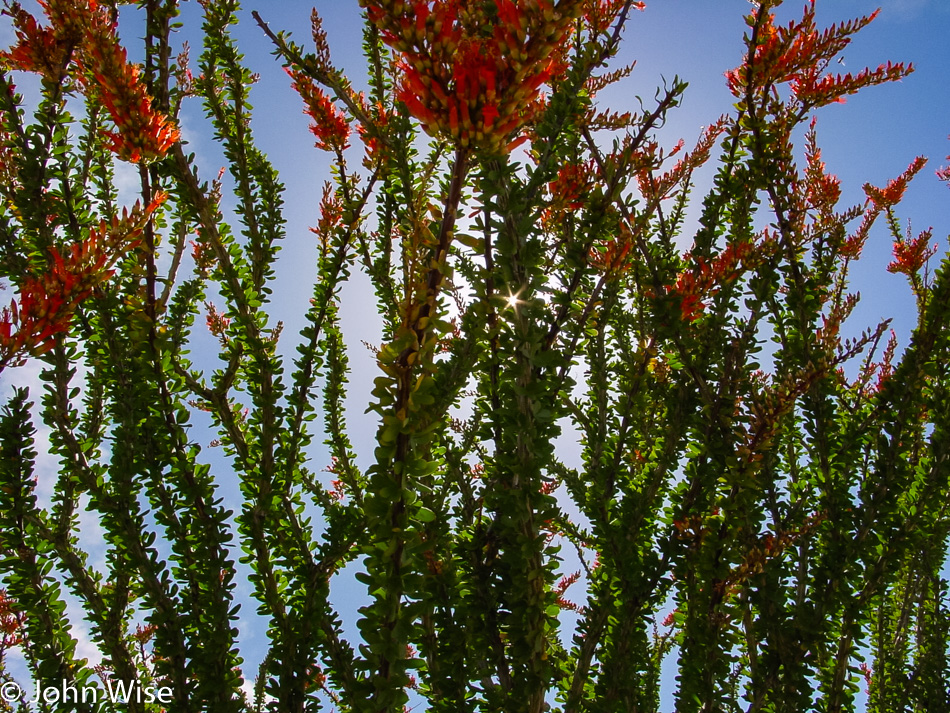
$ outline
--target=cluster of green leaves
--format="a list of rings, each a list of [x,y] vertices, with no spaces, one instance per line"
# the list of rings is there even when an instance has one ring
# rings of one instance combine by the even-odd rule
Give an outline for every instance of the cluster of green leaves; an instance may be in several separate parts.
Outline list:
[[[99,685],[103,676],[173,689],[168,711],[400,711],[410,703],[435,711],[659,711],[664,660],[676,663],[676,711],[849,711],[867,672],[869,711],[937,710],[950,705],[950,618],[944,568],[948,533],[950,265],[915,283],[920,319],[904,354],[877,356],[886,324],[846,341],[840,334],[856,300],[847,293],[848,272],[875,217],[885,214],[894,230],[893,201],[839,210],[834,179],[824,174],[812,126],[801,159],[792,137],[812,109],[856,88],[855,82],[785,97],[777,66],[824,67],[862,22],[831,29],[807,54],[807,22],[784,41],[771,25],[769,1],[750,14],[745,71],[733,76],[739,102],[673,167],[656,134],[686,88],[677,80],[638,115],[599,112],[595,93],[631,70],[606,72],[632,2],[579,23],[566,63],[528,134],[527,152],[488,156],[435,139],[422,150],[418,126],[392,96],[399,77],[377,29],[367,20],[368,101],[330,63],[323,31],[315,24],[316,55],[271,33],[280,59],[324,87],[375,144],[359,173],[339,148],[321,206],[313,294],[288,380],[268,311],[283,220],[281,183],[251,132],[251,75],[231,35],[237,0],[205,0],[201,74],[192,84],[171,57],[178,0],[141,0],[146,19],[145,77],[158,107],[174,116],[188,97],[197,96],[228,162],[238,229],[224,220],[220,182],[203,180],[196,161],[177,144],[161,162],[138,166],[143,202],[170,193],[142,241],[42,356],[44,396],[35,416],[24,389],[15,389],[0,418],[0,581],[26,617],[22,646],[34,677],[48,684]],[[30,123],[6,75],[0,75],[4,137],[16,150],[16,170],[0,185],[0,266],[11,283],[44,269],[49,247],[67,248],[120,210],[110,156],[99,131],[100,108],[90,98],[77,140],[70,85],[46,83]],[[384,332],[370,405],[378,442],[362,472],[344,419],[349,367],[338,300],[354,268],[371,279]],[[237,556],[267,627],[267,648],[249,696],[237,638]],[[331,583],[355,560],[369,599],[350,638],[330,600]],[[689,254],[680,250],[692,177],[718,141],[721,152]],[[222,364],[207,376],[190,358],[195,320],[209,296],[225,305],[207,315]],[[82,608],[104,662],[96,671],[78,657],[62,587]],[[49,429],[49,450],[58,466],[51,503],[42,504],[35,481],[37,418]],[[190,430],[197,412],[209,412],[229,466],[212,473]],[[102,565],[91,564],[78,524],[83,507],[98,519],[106,542]],[[313,439],[323,437],[332,457],[330,487],[312,471]],[[220,486],[236,480],[243,500],[238,513],[223,508]],[[577,433],[581,457],[569,462],[555,444]],[[113,710],[103,696],[98,705],[52,704],[50,710]],[[134,701],[118,710],[153,710]]]

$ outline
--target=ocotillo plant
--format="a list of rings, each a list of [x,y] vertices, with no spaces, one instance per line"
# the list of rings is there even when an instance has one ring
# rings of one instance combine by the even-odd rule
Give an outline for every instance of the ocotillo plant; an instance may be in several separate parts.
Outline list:
[[[675,692],[675,711],[851,711],[862,687],[872,712],[950,710],[947,591],[950,285],[947,264],[931,270],[932,235],[906,236],[894,210],[923,159],[855,206],[841,206],[842,187],[822,161],[815,115],[848,95],[910,74],[904,63],[838,75],[835,59],[874,15],[820,29],[812,1],[799,20],[782,26],[773,15],[781,0],[755,2],[747,21],[744,62],[726,75],[735,111],[711,122],[692,150],[666,149],[657,132],[686,89],[676,80],[638,113],[603,108],[597,95],[632,72],[611,66],[624,26],[643,3],[621,0],[362,0],[366,73],[361,93],[335,65],[317,12],[306,48],[256,14],[261,36],[284,65],[332,170],[314,216],[313,298],[299,334],[282,333],[271,298],[284,221],[281,179],[254,139],[250,73],[232,36],[238,0],[203,0],[203,46],[194,72],[175,37],[178,0],[144,0],[144,62],[133,65],[117,38],[118,2],[44,0],[40,17],[11,2],[4,12],[17,33],[0,73],[0,269],[14,296],[0,323],[0,367],[41,363],[41,390],[10,389],[0,416],[0,660],[14,646],[22,651],[40,700],[26,701],[29,684],[2,673],[0,708],[26,711],[278,711],[578,713],[659,711],[661,686]],[[895,236],[893,271],[907,275],[919,320],[902,353],[881,323],[848,340],[844,325],[856,303],[848,278],[876,221]],[[382,327],[374,374],[350,374],[341,291],[356,270],[368,277]],[[205,174],[176,129],[184,102],[200,102],[227,163],[229,185]],[[266,631],[259,670],[247,670],[237,630],[239,580],[245,579]],[[377,435],[370,453],[356,446],[344,401],[353,378],[375,384],[364,421]],[[343,627],[330,587],[354,574],[365,595],[357,631]],[[79,605],[102,662],[80,659],[67,602]],[[695,169],[718,164],[695,226],[686,218]],[[116,181],[117,160],[137,169],[140,201],[125,208]],[[21,71],[37,74],[40,100],[27,108],[13,85]],[[220,456],[209,459],[192,426],[210,415]],[[39,428],[57,472],[36,473]],[[581,457],[568,463],[554,442],[576,433]],[[80,533],[80,511],[98,522],[103,542],[91,542]],[[240,508],[229,512],[220,493],[226,482],[240,483]],[[216,355],[192,353],[205,328],[215,337]],[[313,439],[332,455],[326,479]]]

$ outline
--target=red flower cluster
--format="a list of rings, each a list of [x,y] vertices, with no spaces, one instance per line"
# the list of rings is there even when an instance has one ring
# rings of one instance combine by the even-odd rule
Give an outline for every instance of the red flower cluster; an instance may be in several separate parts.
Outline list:
[[[723,284],[734,281],[755,253],[753,243],[744,242],[727,246],[714,260],[697,259],[692,268],[681,273],[674,287],[668,291],[677,295],[681,300],[681,309],[684,320],[695,321],[706,308],[703,299],[713,296]]]
[[[286,70],[294,81],[291,87],[300,94],[304,101],[305,107],[304,112],[313,120],[309,130],[317,137],[316,147],[328,151],[341,151],[347,148],[350,129],[345,117],[336,107],[333,103],[314,83],[311,79],[301,72]]]
[[[660,201],[671,197],[689,183],[693,171],[704,164],[708,159],[717,139],[723,132],[727,124],[726,117],[720,117],[716,122],[704,128],[702,133],[693,150],[687,153],[669,170],[660,175],[655,175],[652,169],[662,161],[677,154],[685,144],[682,138],[671,151],[664,157],[655,142],[646,142],[641,156],[636,159],[640,167],[637,171],[638,185],[641,193],[654,207]]]
[[[320,217],[316,227],[311,227],[310,231],[321,238],[321,253],[325,254],[331,242],[332,233],[341,223],[343,209],[340,199],[334,194],[331,183],[325,183],[320,205]]]
[[[52,26],[41,28],[34,18],[14,3],[8,13],[13,16],[18,42],[11,50],[0,55],[11,68],[40,73],[50,81],[61,82],[67,75],[74,52],[78,48],[76,63],[79,69],[90,76],[81,79],[81,83],[87,92],[96,96],[106,108],[118,131],[108,133],[111,148],[121,159],[133,162],[149,162],[162,157],[179,138],[179,132],[167,117],[153,109],[151,99],[139,78],[140,68],[128,63],[126,52],[118,43],[115,24],[109,19],[109,9],[92,0],[39,0]]]
[[[950,183],[950,166],[939,168],[936,172],[937,177],[941,180]],[[950,155],[946,158],[950,161]]]
[[[562,577],[554,588],[554,593],[556,597],[556,602],[558,607],[563,610],[568,610],[576,612],[581,612],[583,608],[565,597],[566,590],[580,578],[580,571],[576,571]]]
[[[887,210],[900,202],[910,180],[923,168],[927,161],[927,159],[919,155],[900,176],[889,181],[886,187],[882,189],[875,187],[870,184],[865,184],[863,188],[870,201],[880,210]]]
[[[560,167],[556,178],[547,184],[548,191],[550,195],[550,202],[542,216],[542,221],[545,226],[553,229],[566,213],[573,213],[581,209],[585,204],[588,191],[594,179],[595,171],[593,160],[580,163],[567,163]]]
[[[0,312],[0,365],[5,365],[18,358],[26,352],[41,353],[52,347],[49,337],[68,328],[69,318],[75,306],[89,294],[92,288],[90,281],[82,279],[83,273],[76,271],[73,261],[66,263],[55,249],[52,251],[53,269],[42,278],[28,278],[20,289],[19,301],[12,301],[9,309],[5,308]]]
[[[431,136],[447,136],[462,148],[473,147],[493,155],[510,151],[510,138],[536,114],[540,86],[564,71],[563,54],[572,23],[583,10],[583,0],[514,0],[492,0],[482,3],[466,3],[460,0],[360,0],[370,19],[379,29],[384,40],[401,54],[402,81],[396,95]]]
[[[24,614],[18,610],[13,600],[7,594],[5,590],[0,589],[0,657],[7,648],[22,644],[22,631],[24,623]]]
[[[38,0],[45,13],[50,20],[56,36],[62,41],[77,45],[83,42],[92,16],[98,13],[104,13],[109,10],[100,6],[97,0]]]
[[[592,266],[605,272],[617,274],[624,271],[630,264],[629,257],[635,245],[634,235],[625,222],[619,222],[616,231],[616,235],[593,246],[589,252],[589,261]]]
[[[8,51],[0,53],[7,67],[39,73],[52,83],[59,83],[65,78],[74,47],[78,38],[64,36],[63,28],[49,27],[41,27],[33,16],[21,8],[18,3],[13,3],[8,10],[2,12],[12,17],[18,43]],[[49,15],[48,5],[40,0],[41,5]]]
[[[894,273],[901,273],[911,277],[915,276],[923,267],[930,257],[936,254],[938,248],[938,244],[929,245],[932,237],[932,228],[922,232],[915,238],[907,241],[898,239],[893,246],[893,254],[895,259],[888,266],[888,271]]]
[[[209,302],[206,305],[208,312],[206,319],[207,326],[211,334],[225,341],[226,332],[230,325],[231,319],[218,312],[213,303]]]
[[[585,0],[583,17],[593,33],[598,34],[604,32],[614,21],[627,5],[627,0]],[[629,5],[633,8],[642,11],[647,7],[645,2],[634,1]]]
[[[813,119],[806,137],[806,166],[803,186],[795,185],[796,190],[800,190],[807,205],[816,210],[822,215],[831,216],[841,196],[841,187],[840,180],[835,175],[826,173],[821,150],[818,146],[815,130],[816,121]]]
[[[152,639],[158,628],[155,624],[140,625],[142,624],[136,626],[136,630],[133,635],[133,638],[141,645],[143,645]]]
[[[90,295],[96,286],[111,276],[113,265],[121,253],[133,246],[155,208],[167,197],[161,193],[152,204],[142,211],[137,204],[130,213],[125,211],[110,224],[103,223],[97,228],[91,229],[89,236],[84,242],[73,245],[65,258],[53,247],[50,256],[51,267],[43,276],[29,277],[21,284],[19,298],[11,302],[10,307],[0,310],[0,367],[15,362],[28,353],[40,354],[52,347],[51,336],[67,330],[72,313],[81,301]]]
[[[361,124],[357,127],[358,134],[366,149],[366,155],[364,159],[364,166],[371,169],[379,159],[386,160],[383,153],[384,143],[377,135],[385,133],[389,122],[389,115],[380,102],[375,105],[375,123],[376,135]],[[360,102],[364,111],[367,115],[371,112],[361,92]]]
[[[794,96],[805,106],[817,107],[836,102],[844,102],[844,96],[854,93],[863,87],[900,79],[913,71],[913,66],[888,62],[873,70],[867,68],[854,75],[821,75],[826,67],[850,42],[850,37],[874,20],[879,11],[852,21],[835,25],[821,32],[816,28],[814,0],[809,1],[801,21],[791,23],[786,27],[776,27],[771,13],[759,27],[756,47],[750,60],[741,66],[726,73],[729,90],[738,98],[742,98],[750,87],[767,89],[778,84],[789,83]],[[756,22],[755,15],[747,19],[753,26]]]
[[[95,92],[108,111],[117,131],[108,135],[111,141],[110,147],[121,159],[133,162],[150,162],[163,157],[179,138],[179,131],[166,116],[152,108],[152,101],[139,77],[139,67],[128,63],[125,49],[117,41],[115,24],[109,21],[105,9],[96,9],[91,1],[90,20],[85,32],[82,65],[95,79]]]
[[[863,218],[859,228],[846,239],[841,249],[841,256],[849,260],[858,258],[868,237],[870,228],[882,212],[888,211],[901,200],[909,182],[926,163],[926,159],[918,156],[910,165],[901,176],[888,182],[885,188],[878,188],[866,183],[863,188],[868,197]]]
[[[197,269],[205,274],[216,263],[216,257],[213,246],[204,237],[199,229],[196,233],[197,239],[190,242],[192,248],[191,255]]]

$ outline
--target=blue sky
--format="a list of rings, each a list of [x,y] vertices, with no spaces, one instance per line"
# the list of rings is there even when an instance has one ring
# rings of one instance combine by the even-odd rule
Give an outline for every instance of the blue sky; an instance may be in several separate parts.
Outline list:
[[[933,176],[950,152],[950,4],[943,0],[891,0],[872,25],[860,33],[844,54],[843,71],[853,72],[891,60],[915,63],[916,72],[900,83],[872,88],[820,112],[817,130],[827,168],[842,179],[845,204],[863,202],[862,183],[882,184],[901,173],[917,154],[930,157],[930,163],[911,185],[897,214],[913,222],[914,232],[932,226],[943,253],[950,230],[950,190]],[[272,53],[269,43],[249,15],[256,8],[275,30],[292,30],[296,42],[309,43],[311,2],[247,0],[235,33],[250,68],[262,76],[251,96],[257,110],[253,126],[259,144],[280,171],[286,190],[288,232],[278,268],[273,315],[285,321],[284,353],[292,353],[294,334],[311,295],[316,240],[307,227],[316,223],[321,186],[330,176],[327,155],[313,147],[301,103]],[[661,134],[664,145],[673,146],[682,137],[690,146],[704,126],[731,109],[732,101],[722,74],[741,62],[744,15],[751,9],[747,0],[649,0],[646,12],[633,14],[615,68],[637,59],[638,67],[630,78],[599,95],[601,104],[620,111],[635,108],[638,95],[648,102],[662,81],[678,75],[690,83],[682,107],[674,112]],[[850,323],[854,332],[892,316],[903,347],[913,320],[913,299],[903,277],[885,272],[891,257],[889,236],[879,224],[852,274],[854,287],[862,292],[862,301]],[[357,275],[342,293],[344,332],[353,353],[351,431],[358,450],[371,455],[376,426],[362,415],[375,373],[373,360],[360,342],[378,343],[381,337],[367,281]],[[364,85],[360,19],[356,0],[316,3],[328,32],[333,62],[346,70],[356,87]],[[183,113],[182,133],[198,156],[205,178],[213,178],[223,163],[198,100],[191,100]],[[818,20],[822,26],[872,12],[879,4],[865,0],[818,0]],[[200,6],[195,2],[184,2],[182,39],[190,39],[194,70],[201,43],[194,30],[200,23]],[[135,8],[124,8],[120,30],[133,57],[140,55],[134,46],[143,26]],[[36,369],[29,366],[4,373],[0,385],[5,393],[11,384],[35,384]],[[244,653],[250,664],[259,658],[251,618],[243,626],[249,646]],[[777,11],[781,23],[800,16],[803,0],[791,0]],[[1,18],[0,43],[12,43],[7,18]],[[711,166],[699,179],[702,185],[716,167]],[[245,605],[244,614],[249,616],[255,605]],[[346,618],[352,622],[355,611],[351,606]]]

